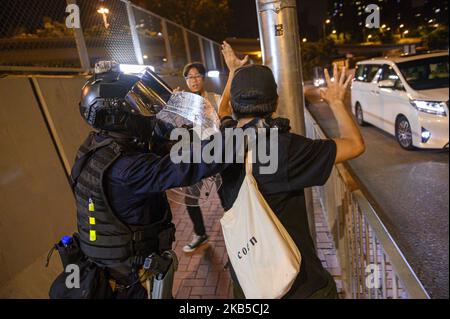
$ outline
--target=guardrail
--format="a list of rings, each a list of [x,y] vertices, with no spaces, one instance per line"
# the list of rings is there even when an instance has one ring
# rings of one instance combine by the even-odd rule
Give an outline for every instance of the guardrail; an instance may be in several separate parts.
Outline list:
[[[351,170],[346,165],[338,164],[334,169],[327,183],[318,189],[319,196],[335,246],[342,273],[343,287],[347,298],[360,299],[384,299],[388,298],[397,299],[430,299],[428,294],[391,236],[353,177]],[[309,111],[305,109],[306,132],[308,137],[315,139],[323,139],[328,138]]]
[[[225,64],[220,51],[220,44],[187,29],[182,26],[135,5],[126,0],[109,0],[102,2],[90,0],[4,0],[3,23],[0,27],[0,70],[7,71],[89,72],[98,60],[114,60],[122,64],[143,64],[153,66],[160,75],[179,74],[185,64],[195,61],[200,61],[210,70],[225,72]],[[70,4],[75,4],[79,7],[80,28],[67,28],[66,23],[67,14],[66,7]]]

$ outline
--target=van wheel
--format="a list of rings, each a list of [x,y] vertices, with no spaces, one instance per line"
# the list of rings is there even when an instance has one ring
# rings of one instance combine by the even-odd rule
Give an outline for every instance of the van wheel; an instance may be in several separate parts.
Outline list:
[[[395,133],[397,141],[403,149],[410,150],[414,149],[411,128],[410,124],[406,117],[402,116],[399,116],[396,122],[395,129]]]
[[[364,117],[362,108],[360,104],[358,102],[355,107],[355,114],[358,125],[363,126],[365,126],[367,124],[364,120]]]

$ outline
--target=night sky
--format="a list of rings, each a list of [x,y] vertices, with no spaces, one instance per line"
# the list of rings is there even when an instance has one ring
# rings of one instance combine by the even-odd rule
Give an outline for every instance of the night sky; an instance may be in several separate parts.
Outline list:
[[[233,17],[233,21],[230,30],[230,37],[258,38],[259,36],[256,7],[256,0],[230,0]],[[321,28],[326,12],[327,6],[327,0],[297,0],[297,5],[299,9],[308,11],[307,17],[310,20],[305,22],[317,28],[317,29]],[[305,21],[299,21],[300,29]]]

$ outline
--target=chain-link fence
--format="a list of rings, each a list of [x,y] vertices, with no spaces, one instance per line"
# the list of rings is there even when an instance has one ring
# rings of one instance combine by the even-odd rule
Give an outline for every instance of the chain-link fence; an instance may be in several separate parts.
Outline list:
[[[3,67],[7,66],[16,69],[34,67],[77,68],[81,67],[73,29],[68,29],[65,24],[66,8],[67,4],[65,0],[49,0],[45,1],[33,0],[1,0],[0,21],[0,66]]]
[[[114,60],[123,64],[143,64],[153,66],[158,73],[167,74],[180,73],[184,65],[190,62],[199,61],[205,64],[208,70],[226,71],[219,44],[133,4],[125,0],[2,0],[0,4],[0,71],[89,71],[100,60]],[[71,28],[66,25],[66,19],[72,12],[65,12],[68,4],[76,4],[79,9],[80,28]]]
[[[135,53],[127,11],[127,4],[119,0],[113,0],[100,2],[89,0],[76,0],[77,5],[80,7],[80,17],[84,40],[86,45],[89,58],[90,66],[93,67],[98,60],[114,60],[126,64],[138,64]],[[100,13],[106,9],[107,11]]]

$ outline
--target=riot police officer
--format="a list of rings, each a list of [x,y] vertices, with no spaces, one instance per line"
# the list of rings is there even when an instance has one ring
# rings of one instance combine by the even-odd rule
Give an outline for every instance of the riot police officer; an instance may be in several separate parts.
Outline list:
[[[172,92],[167,85],[148,69],[141,77],[121,73],[113,63],[107,63],[97,68],[96,73],[83,87],[80,108],[81,115],[96,131],[90,133],[78,152],[71,176],[76,200],[78,229],[80,240],[80,247],[84,255],[100,267],[104,267],[119,287],[117,298],[145,298],[147,293],[140,283],[139,271],[142,267],[146,257],[154,253],[160,254],[170,249],[174,240],[175,226],[171,223],[172,215],[165,193],[167,189],[191,185],[222,170],[226,164],[190,164],[186,163],[174,164],[168,154],[157,153],[152,146],[152,141],[162,135],[163,126],[156,120],[156,115],[169,99]]]

